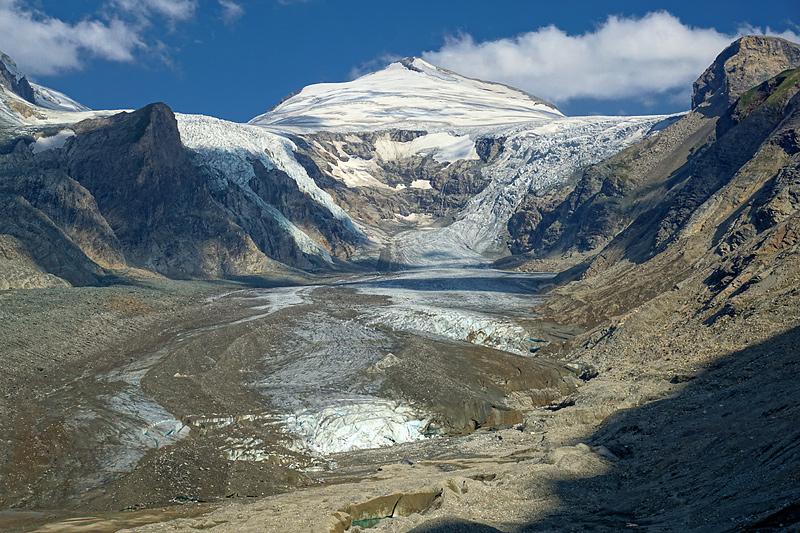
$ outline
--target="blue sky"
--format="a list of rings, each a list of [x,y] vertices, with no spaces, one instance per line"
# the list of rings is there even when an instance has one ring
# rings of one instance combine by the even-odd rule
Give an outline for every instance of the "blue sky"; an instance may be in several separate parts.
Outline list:
[[[314,82],[347,80],[394,57],[418,55],[468,75],[506,82],[554,101],[566,114],[635,114],[671,112],[687,109],[690,82],[729,40],[742,33],[769,32],[797,39],[800,10],[796,0],[751,2],[719,1],[655,3],[639,1],[595,2],[472,1],[245,0],[0,0],[0,46],[39,82],[62,91],[93,108],[135,108],[153,101],[164,101],[177,111],[208,114],[242,122],[266,110],[291,93]]]

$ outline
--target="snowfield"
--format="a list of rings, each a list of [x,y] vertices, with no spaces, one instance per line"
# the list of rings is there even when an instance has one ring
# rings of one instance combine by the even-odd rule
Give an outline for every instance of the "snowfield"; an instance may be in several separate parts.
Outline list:
[[[443,131],[423,135],[408,142],[392,141],[389,135],[383,135],[377,139],[375,146],[378,157],[385,161],[391,161],[404,159],[414,156],[420,156],[431,155],[436,162],[452,162],[460,160],[475,160],[479,159],[474,142],[469,135],[459,135]]]
[[[55,111],[80,112],[91,111],[89,108],[81,104],[64,94],[60,92],[34,83],[30,83],[34,93],[34,99],[37,105],[43,108]]]
[[[349,82],[316,84],[305,87],[300,93],[282,102],[271,111],[252,119],[251,123],[285,132],[304,133],[319,131],[372,131],[391,128],[415,129],[419,126],[429,131],[433,128],[485,126],[522,123],[545,118],[556,118],[564,116],[555,107],[522,91],[500,84],[471,79],[432,65],[419,58],[409,58],[391,64],[384,69]]]

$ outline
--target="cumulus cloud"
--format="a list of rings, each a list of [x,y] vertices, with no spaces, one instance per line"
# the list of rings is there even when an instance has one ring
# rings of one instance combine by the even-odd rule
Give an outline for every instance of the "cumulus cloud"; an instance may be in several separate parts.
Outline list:
[[[232,0],[218,0],[222,10],[221,19],[227,24],[232,24],[244,15],[244,9],[240,4]]]
[[[14,58],[22,71],[32,75],[50,75],[81,68],[87,60],[95,58],[124,62],[134,60],[138,52],[146,52],[166,64],[170,64],[169,47],[158,38],[157,31],[166,25],[173,30],[177,23],[187,21],[195,16],[198,6],[198,0],[106,0],[97,15],[88,16],[77,22],[67,22],[30,7],[32,3],[25,0],[0,0],[0,50]],[[233,20],[244,11],[232,0],[219,0],[227,20]]]
[[[791,40],[799,40],[798,35],[790,31],[778,33],[769,28],[744,27],[734,36],[713,29],[688,26],[668,12],[659,11],[637,18],[610,16],[592,31],[573,36],[552,25],[505,39],[477,43],[468,33],[448,38],[440,49],[423,53],[423,57],[432,63],[472,77],[507,83],[558,103],[580,98],[607,100],[631,97],[644,98],[654,95],[668,95],[687,90],[691,83],[733,39],[744,33],[762,33],[778,35]]]
[[[16,0],[0,0],[0,49],[15,59],[22,70],[32,75],[49,75],[60,71],[79,68],[85,55],[116,61],[129,61],[133,59],[135,51],[145,46],[139,33],[127,23],[115,17],[104,20],[86,19],[73,24],[30,10]]]

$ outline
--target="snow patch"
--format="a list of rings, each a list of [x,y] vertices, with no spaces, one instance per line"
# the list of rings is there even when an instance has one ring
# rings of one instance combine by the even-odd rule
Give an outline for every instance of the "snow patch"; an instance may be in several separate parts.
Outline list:
[[[428,214],[420,213],[411,213],[408,215],[403,215],[398,213],[394,215],[397,219],[401,221],[406,223],[410,223],[418,225],[422,225],[431,224],[434,220],[432,215]]]
[[[38,153],[49,150],[62,148],[69,138],[73,137],[76,135],[74,131],[70,129],[65,129],[60,131],[56,134],[48,137],[39,137],[31,146],[32,153]]]
[[[346,159],[337,159],[336,165],[331,165],[330,172],[333,177],[343,182],[346,186],[351,188],[358,187],[371,187],[389,189],[389,186],[375,178],[373,174],[377,169],[374,162],[354,157],[350,157]]]
[[[375,141],[375,150],[379,158],[385,161],[391,161],[405,159],[414,156],[424,156],[431,155],[435,161],[443,163],[461,160],[475,160],[480,159],[475,149],[475,144],[469,135],[458,135],[445,131],[425,134],[407,142],[393,141],[388,134],[380,137]]]
[[[432,186],[430,180],[417,179],[411,182],[411,188],[426,190],[432,189]]]

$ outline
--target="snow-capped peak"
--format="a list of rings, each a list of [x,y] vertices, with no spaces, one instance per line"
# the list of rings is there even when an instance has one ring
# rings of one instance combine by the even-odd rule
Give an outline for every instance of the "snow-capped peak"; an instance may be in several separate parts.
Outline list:
[[[5,70],[11,75],[16,82],[20,81],[24,76],[19,70],[15,62],[9,56],[2,52],[0,52],[0,63]]]
[[[502,84],[469,78],[431,64],[421,58],[410,57],[391,63],[383,69],[347,82],[313,84],[282,102],[272,110],[251,120],[252,124],[298,133],[326,130],[368,131],[398,127],[432,129],[513,124],[563,117],[562,113],[551,104],[517,89]]]
[[[0,51],[0,122],[14,125],[25,124],[52,123],[63,123],[76,122],[83,119],[90,110],[86,107],[58,91],[30,82],[27,77],[17,66],[13,59]]]

